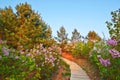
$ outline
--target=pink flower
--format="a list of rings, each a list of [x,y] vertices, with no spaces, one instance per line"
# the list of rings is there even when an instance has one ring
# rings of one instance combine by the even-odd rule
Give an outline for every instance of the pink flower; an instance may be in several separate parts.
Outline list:
[[[104,59],[101,57],[99,57],[99,60],[102,65],[106,67],[111,65],[110,60],[108,59]]]
[[[19,56],[16,56],[15,59],[19,59]]]
[[[118,51],[114,49],[110,49],[109,52],[112,56],[114,58],[120,57],[120,52],[118,52]]]
[[[117,41],[114,39],[111,39],[107,40],[107,45],[117,46],[115,45],[117,45]]]
[[[26,57],[29,57],[30,55],[30,53],[26,54]]]

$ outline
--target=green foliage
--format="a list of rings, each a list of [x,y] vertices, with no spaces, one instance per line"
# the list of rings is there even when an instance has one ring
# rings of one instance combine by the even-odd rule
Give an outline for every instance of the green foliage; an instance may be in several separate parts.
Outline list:
[[[112,21],[110,22],[107,21],[106,24],[107,22],[107,27],[109,31],[110,36],[116,38],[116,39],[120,39],[120,9],[112,12],[111,13],[112,17]]]
[[[75,57],[79,57],[81,54],[84,44],[83,42],[77,42],[77,44],[76,44],[74,49],[72,51],[72,55]]]
[[[54,39],[42,39],[38,38],[37,37],[36,42],[39,43],[43,44],[44,47],[49,47],[54,44],[58,44],[57,43]],[[37,43],[36,45],[38,45]]]
[[[61,61],[61,65],[64,65],[64,72],[62,72],[62,76],[64,77],[69,76],[71,76],[70,70],[71,72],[70,67],[67,63],[66,63],[63,61]]]
[[[89,58],[89,54],[94,45],[95,44],[91,41],[88,41],[86,44],[85,42],[82,48],[81,55],[85,58]]]
[[[85,43],[81,41],[81,42],[74,43],[76,44],[74,48],[72,49],[72,53],[74,57],[78,57],[81,56],[85,58],[89,58],[89,53],[92,48],[93,48],[94,43],[91,41],[87,41],[89,42]]]

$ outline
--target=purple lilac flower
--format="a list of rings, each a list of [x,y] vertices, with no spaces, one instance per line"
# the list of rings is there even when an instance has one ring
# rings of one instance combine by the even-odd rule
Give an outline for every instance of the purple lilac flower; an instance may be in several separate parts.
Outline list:
[[[43,52],[44,53],[48,52],[47,51],[44,47]]]
[[[9,55],[9,48],[8,50],[5,46],[4,48],[3,46],[2,51],[6,57],[7,56]]]
[[[106,67],[111,65],[110,60],[108,59],[104,59],[101,57],[99,57],[99,60],[102,65]]]
[[[26,54],[26,57],[29,57],[30,55],[30,53]]]
[[[24,51],[22,50],[19,51],[21,52],[19,53],[24,54]]]
[[[114,58],[120,57],[120,52],[118,52],[118,51],[114,49],[110,49],[109,52],[112,56]]]
[[[111,39],[107,40],[107,45],[117,46],[115,45],[117,45],[117,41],[114,39]]]
[[[19,59],[19,56],[15,56],[15,59]]]

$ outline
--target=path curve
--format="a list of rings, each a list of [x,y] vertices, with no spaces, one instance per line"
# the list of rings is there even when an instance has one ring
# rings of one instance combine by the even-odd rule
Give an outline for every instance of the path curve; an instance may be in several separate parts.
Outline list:
[[[69,65],[70,65],[71,75],[70,80],[90,80],[89,76],[88,76],[84,70],[78,65],[74,62],[62,57],[63,60]]]

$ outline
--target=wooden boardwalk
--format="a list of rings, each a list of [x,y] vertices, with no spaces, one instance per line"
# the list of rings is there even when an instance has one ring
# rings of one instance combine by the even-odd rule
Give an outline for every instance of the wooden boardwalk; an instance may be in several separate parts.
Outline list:
[[[66,63],[70,65],[71,73],[71,75],[70,80],[90,80],[89,76],[88,76],[84,70],[78,65],[74,62],[62,57],[62,58]]]

